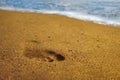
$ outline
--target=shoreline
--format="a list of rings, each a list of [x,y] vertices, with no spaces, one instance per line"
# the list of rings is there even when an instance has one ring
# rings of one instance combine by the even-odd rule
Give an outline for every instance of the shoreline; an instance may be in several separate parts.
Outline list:
[[[18,80],[16,79],[25,80],[32,80],[30,79],[37,80],[108,80],[112,79],[119,80],[120,78],[120,63],[119,65],[120,57],[120,28],[107,26],[84,21],[70,18],[62,16],[49,14],[42,14],[26,13],[10,11],[6,11],[0,10],[0,65],[0,79],[3,80]]]
[[[99,18],[91,15],[88,15],[90,16],[86,15],[87,16],[90,18],[92,19],[88,19],[84,17],[82,16],[80,17],[82,17],[84,18],[78,18],[79,16],[77,17],[70,14],[72,13],[66,13],[63,11],[64,12],[60,11],[61,12],[57,11],[51,11],[53,12],[49,11],[43,11],[45,10],[41,11],[37,10],[23,9],[20,9],[19,8],[17,9],[18,8],[14,9],[10,8],[12,9],[7,9],[3,8],[3,10],[1,7],[1,10],[6,11],[19,12],[23,13],[27,13],[40,14],[54,15],[62,16],[74,19],[82,21],[91,22],[97,24],[99,24],[111,27],[120,27],[120,24],[118,22],[110,21],[106,21],[106,19],[104,20],[99,20],[103,18]],[[96,20],[94,19],[91,18],[96,18]],[[85,16],[85,15],[84,15],[84,16]]]

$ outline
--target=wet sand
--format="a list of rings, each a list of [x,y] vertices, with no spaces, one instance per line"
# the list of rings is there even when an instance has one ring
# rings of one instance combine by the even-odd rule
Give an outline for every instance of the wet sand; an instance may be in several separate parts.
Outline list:
[[[24,13],[16,12],[4,11],[0,11],[0,80],[120,80],[120,28],[111,27],[92,23],[90,22],[86,22],[69,18],[62,16],[54,15],[42,14]]]

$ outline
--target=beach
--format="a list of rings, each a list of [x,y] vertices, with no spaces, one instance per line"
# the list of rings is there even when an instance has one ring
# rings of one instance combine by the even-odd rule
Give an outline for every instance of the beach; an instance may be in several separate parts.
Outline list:
[[[113,27],[97,24],[90,22],[78,20],[70,18],[63,16],[52,14],[41,14],[29,13],[10,11],[6,11],[0,10],[0,80],[120,80],[120,28],[118,27]]]

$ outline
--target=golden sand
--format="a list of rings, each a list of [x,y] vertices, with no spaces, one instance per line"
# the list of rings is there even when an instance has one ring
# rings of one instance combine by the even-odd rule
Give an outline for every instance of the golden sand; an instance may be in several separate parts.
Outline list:
[[[42,14],[24,13],[16,12],[4,11],[0,11],[0,80],[120,80],[120,28],[116,28],[102,25],[96,24],[90,22],[86,22],[69,18],[62,16],[54,15]]]

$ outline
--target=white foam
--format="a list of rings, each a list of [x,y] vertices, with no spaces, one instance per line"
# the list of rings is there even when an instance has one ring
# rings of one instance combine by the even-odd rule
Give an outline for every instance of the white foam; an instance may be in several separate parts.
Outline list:
[[[73,18],[86,21],[91,21],[95,23],[107,25],[113,26],[120,27],[120,22],[112,20],[109,20],[104,18],[91,15],[79,13],[79,12],[65,11],[55,11],[41,10],[27,9],[23,9],[11,7],[0,7],[1,10],[7,10],[14,11],[27,12],[41,13],[46,14],[57,14],[62,15]]]

